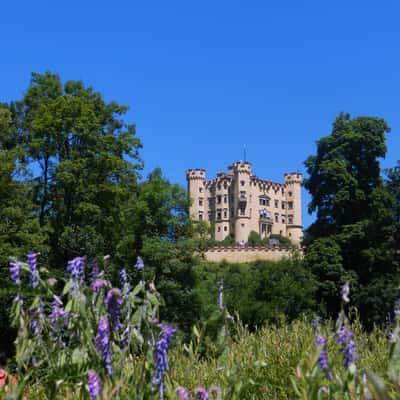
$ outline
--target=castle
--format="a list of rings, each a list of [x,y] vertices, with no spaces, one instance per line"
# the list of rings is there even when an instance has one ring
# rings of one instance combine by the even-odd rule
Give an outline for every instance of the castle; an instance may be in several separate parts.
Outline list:
[[[218,173],[215,179],[206,181],[206,173],[204,169],[189,169],[186,174],[188,185],[188,192],[191,199],[190,214],[194,220],[207,221],[215,226],[215,239],[221,241],[229,235],[233,237],[237,243],[247,243],[250,232],[255,231],[263,238],[268,237],[272,234],[276,234],[288,237],[294,244],[299,245],[302,238],[302,215],[301,192],[302,173],[285,173],[284,178],[284,183],[277,183],[261,179],[253,175],[251,163],[247,162],[234,162],[228,169],[227,173]]]

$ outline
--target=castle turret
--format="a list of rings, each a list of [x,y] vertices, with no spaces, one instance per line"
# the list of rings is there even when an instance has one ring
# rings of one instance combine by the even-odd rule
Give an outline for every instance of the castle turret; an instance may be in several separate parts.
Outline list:
[[[303,238],[302,225],[301,191],[302,175],[301,173],[287,173],[283,176],[285,177],[286,197],[287,224],[286,231],[287,229],[286,235],[295,245],[300,245],[302,238]]]
[[[233,192],[234,206],[233,210],[235,215],[235,238],[236,242],[241,242],[246,243],[251,230],[250,227],[250,222],[251,214],[250,216],[249,197],[251,188],[250,187],[250,180],[252,173],[251,163],[247,162],[237,162],[232,165],[231,170],[233,171],[235,183],[235,189]]]
[[[195,220],[201,221],[206,219],[206,200],[205,187],[206,175],[204,169],[190,169],[186,171],[186,175],[188,186],[188,194],[191,202],[189,212],[190,216]]]

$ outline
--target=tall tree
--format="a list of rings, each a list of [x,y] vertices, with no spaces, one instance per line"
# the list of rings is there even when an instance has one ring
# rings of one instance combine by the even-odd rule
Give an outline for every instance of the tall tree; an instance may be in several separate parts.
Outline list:
[[[116,243],[120,240],[120,206],[130,198],[136,187],[137,171],[142,165],[138,153],[141,144],[135,135],[135,127],[124,122],[122,118],[128,108],[115,102],[106,103],[100,93],[78,81],[69,81],[63,84],[57,75],[48,72],[44,74],[33,73],[31,84],[24,97],[18,104],[18,118],[22,133],[26,139],[27,151],[34,171],[39,171],[35,180],[36,201],[40,210],[40,222],[42,226],[48,225],[51,230],[50,238],[52,263],[56,264],[79,254],[95,255],[115,252]]]
[[[316,220],[307,231],[307,243],[309,247],[307,258],[310,266],[316,273],[321,286],[325,285],[327,279],[331,279],[338,294],[341,283],[350,276],[353,280],[353,286],[356,290],[354,298],[364,320],[370,323],[382,320],[386,312],[391,309],[399,278],[397,265],[394,261],[394,251],[392,237],[392,219],[390,210],[392,198],[384,183],[381,173],[379,159],[385,156],[387,150],[385,141],[386,133],[390,130],[383,118],[363,117],[351,119],[348,114],[340,114],[335,120],[331,134],[317,141],[317,154],[308,158],[305,163],[309,176],[304,182],[312,197],[309,207],[310,212],[316,212]],[[335,251],[340,254],[330,254],[335,261],[335,274],[327,266],[321,267],[321,262],[314,255],[324,248],[331,253]],[[378,287],[386,286],[386,296],[378,298]],[[370,302],[378,305],[374,310],[370,306]],[[343,268],[343,275],[338,273]]]
[[[25,173],[23,152],[12,106],[2,104],[0,108],[0,279],[2,283],[0,289],[0,352],[11,353],[12,343],[15,338],[13,330],[10,328],[9,313],[12,301],[16,294],[16,288],[11,283],[8,275],[8,266],[11,256],[23,259],[26,253],[31,250],[46,253],[45,243],[46,235],[40,228],[37,218],[37,213],[32,200],[32,192],[30,186],[22,180]]]

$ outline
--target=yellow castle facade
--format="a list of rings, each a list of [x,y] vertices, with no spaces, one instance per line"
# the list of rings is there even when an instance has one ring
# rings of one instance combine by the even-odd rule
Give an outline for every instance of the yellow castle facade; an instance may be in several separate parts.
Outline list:
[[[302,173],[284,173],[284,182],[278,183],[258,178],[253,174],[251,164],[247,162],[234,162],[228,169],[226,173],[222,172],[217,174],[216,179],[206,180],[206,171],[202,169],[189,169],[186,173],[189,195],[191,200],[190,213],[192,219],[199,221],[206,221],[215,226],[215,239],[221,241],[231,235],[237,243],[243,244],[247,242],[250,232],[255,231],[264,239],[272,234],[282,235],[289,238],[293,244],[299,245],[302,239],[302,210],[301,193]]]

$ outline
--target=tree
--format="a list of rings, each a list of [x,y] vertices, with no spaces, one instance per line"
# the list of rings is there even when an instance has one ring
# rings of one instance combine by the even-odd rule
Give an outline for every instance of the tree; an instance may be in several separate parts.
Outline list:
[[[8,268],[11,256],[18,257],[23,259],[28,251],[34,250],[45,254],[46,250],[45,242],[46,234],[41,230],[37,219],[36,210],[31,199],[31,187],[22,181],[25,170],[23,162],[23,150],[16,125],[15,117],[12,106],[2,104],[0,108],[0,278],[2,282],[0,293],[0,352],[10,353],[15,334],[10,327],[9,314],[12,301],[16,294],[16,288],[9,283]]]
[[[137,177],[137,170],[142,166],[138,153],[141,143],[135,136],[135,127],[124,122],[122,118],[128,108],[115,102],[106,103],[98,92],[78,81],[69,81],[63,84],[57,75],[48,72],[44,74],[33,73],[31,84],[22,100],[17,103],[17,116],[22,133],[26,140],[26,148],[31,164],[40,168],[34,181],[35,201],[39,208],[39,219],[41,226],[50,226],[50,253],[52,265],[63,265],[65,260],[77,255],[113,254],[121,236],[120,208],[135,192]]]
[[[328,306],[331,302],[332,291],[323,288],[327,274],[333,277],[332,283],[335,287],[350,275],[358,284],[354,298],[357,306],[363,311],[361,317],[369,324],[383,320],[393,298],[386,298],[385,305],[376,298],[377,304],[382,304],[382,308],[368,311],[362,306],[367,302],[366,293],[377,293],[368,289],[372,285],[379,288],[378,280],[384,280],[395,287],[399,281],[398,266],[394,261],[394,253],[392,237],[392,218],[390,210],[392,199],[381,176],[379,158],[384,157],[386,153],[385,135],[390,130],[383,118],[361,117],[351,119],[348,114],[340,114],[335,120],[331,134],[317,141],[317,154],[308,158],[305,163],[309,176],[304,182],[312,197],[309,207],[310,212],[316,211],[317,218],[307,231],[306,242],[309,246],[307,256],[310,267],[316,274],[319,285],[319,293],[325,293],[325,301]],[[332,266],[326,265],[324,252],[333,250]],[[394,294],[394,290],[386,291]],[[327,241],[320,240],[327,237]]]
[[[387,185],[389,191],[392,195],[393,200],[392,211],[394,227],[394,231],[393,236],[396,250],[399,256],[400,250],[400,162],[399,160],[394,168],[391,168],[386,171],[387,177],[386,185]]]

